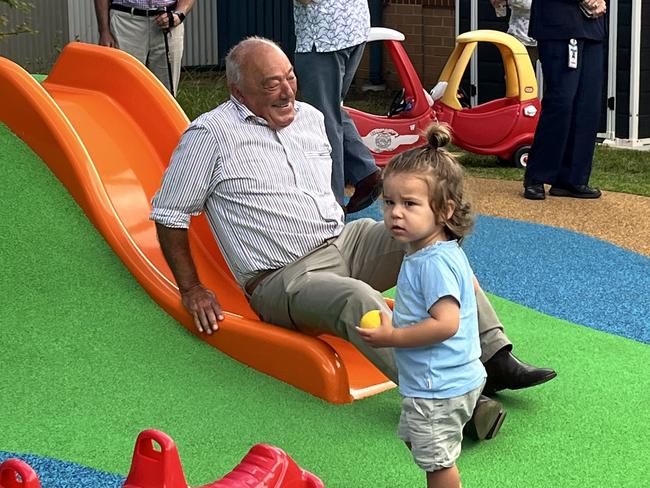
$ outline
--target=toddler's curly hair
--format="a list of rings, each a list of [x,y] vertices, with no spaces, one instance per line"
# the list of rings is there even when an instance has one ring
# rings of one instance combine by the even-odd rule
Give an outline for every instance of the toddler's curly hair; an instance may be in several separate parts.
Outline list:
[[[449,128],[446,124],[434,123],[426,129],[424,134],[428,144],[408,150],[394,157],[385,169],[383,175],[384,179],[392,174],[407,173],[422,177],[428,185],[430,206],[438,222],[443,223],[448,238],[460,241],[471,232],[474,222],[474,218],[470,203],[464,199],[464,170],[455,157],[444,148],[451,140],[451,133]],[[452,202],[454,206],[453,214],[447,219],[448,202]]]

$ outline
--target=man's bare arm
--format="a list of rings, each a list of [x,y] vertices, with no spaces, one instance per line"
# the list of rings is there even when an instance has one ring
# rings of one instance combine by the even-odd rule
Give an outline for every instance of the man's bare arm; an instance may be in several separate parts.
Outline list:
[[[198,331],[210,334],[218,329],[218,322],[224,319],[223,313],[216,296],[212,291],[204,287],[200,281],[191,253],[187,229],[170,228],[156,222],[158,239],[165,258],[173,274],[180,291],[183,305],[192,315]]]
[[[97,20],[99,35],[99,45],[111,47],[118,47],[116,42],[110,30],[109,0],[94,0],[95,10]]]
[[[190,11],[193,7],[195,3],[195,0],[178,0],[177,3],[176,8],[175,10],[183,13],[186,15],[188,15]]]

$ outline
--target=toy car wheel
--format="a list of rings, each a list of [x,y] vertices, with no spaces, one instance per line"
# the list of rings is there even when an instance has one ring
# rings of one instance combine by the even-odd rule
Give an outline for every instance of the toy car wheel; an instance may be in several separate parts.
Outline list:
[[[522,146],[518,148],[515,152],[512,157],[512,162],[516,168],[526,168],[528,160],[528,155],[530,150],[530,146],[526,145],[527,146]]]

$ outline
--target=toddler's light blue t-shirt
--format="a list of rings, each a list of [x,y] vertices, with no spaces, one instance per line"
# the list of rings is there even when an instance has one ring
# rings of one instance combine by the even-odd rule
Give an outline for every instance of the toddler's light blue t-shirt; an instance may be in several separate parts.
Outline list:
[[[398,328],[407,327],[430,317],[428,310],[440,299],[447,296],[453,297],[460,305],[460,324],[456,335],[440,343],[418,348],[394,348],[399,375],[399,387],[401,395],[422,398],[449,398],[462,395],[480,386],[486,377],[486,372],[480,360],[480,349],[476,298],[473,283],[473,274],[465,253],[455,241],[440,241],[405,257],[399,273],[393,317],[393,325]]]

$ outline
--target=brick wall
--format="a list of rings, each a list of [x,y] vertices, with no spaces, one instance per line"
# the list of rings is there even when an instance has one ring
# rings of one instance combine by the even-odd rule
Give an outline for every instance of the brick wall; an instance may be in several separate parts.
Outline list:
[[[455,44],[455,19],[454,0],[388,0],[384,2],[383,19],[383,26],[402,32],[405,36],[404,46],[413,64],[421,79],[424,88],[428,90],[435,84],[444,65]],[[399,88],[397,75],[387,54],[384,52],[383,71],[385,80],[390,88]],[[359,69],[357,77],[358,83],[367,82],[368,76],[368,57],[366,51],[366,56]]]

